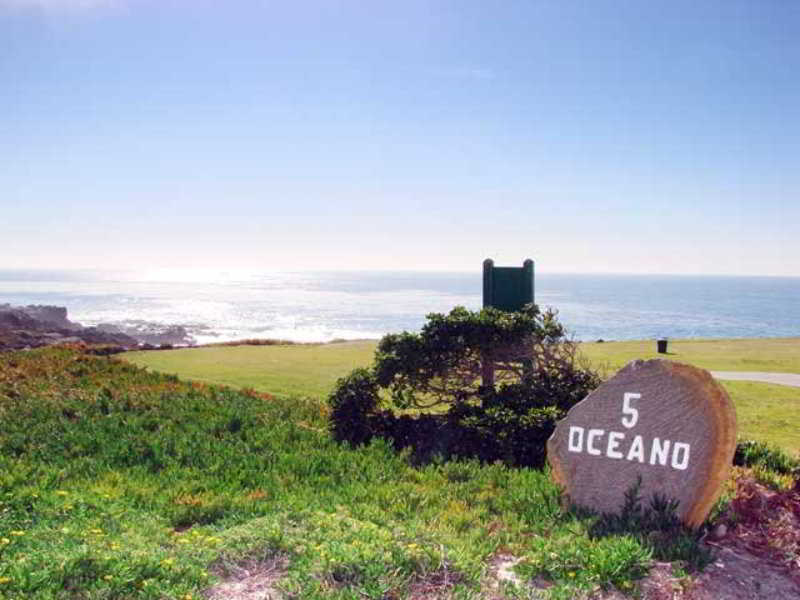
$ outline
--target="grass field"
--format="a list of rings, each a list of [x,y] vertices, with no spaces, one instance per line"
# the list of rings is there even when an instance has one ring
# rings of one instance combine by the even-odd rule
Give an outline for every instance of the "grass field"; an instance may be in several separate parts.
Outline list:
[[[124,358],[138,365],[192,380],[250,388],[279,395],[291,395],[323,398],[331,389],[336,380],[354,367],[370,364],[375,346],[371,340],[322,345],[210,347],[182,350],[127,353]],[[793,455],[800,455],[800,388],[745,382],[722,382],[737,407],[740,436],[757,439],[778,445]],[[771,371],[800,373],[800,338],[782,338],[777,339],[703,340],[678,340],[670,342],[667,358],[715,370]],[[601,368],[609,375],[629,361],[638,358],[665,357],[656,353],[654,341],[641,342],[582,343],[581,350],[594,366]]]
[[[800,373],[800,338],[776,338],[772,339],[736,339],[670,340],[668,344],[668,355],[657,355],[655,340],[643,341],[588,343],[581,344],[582,353],[594,364],[607,367],[610,372],[615,371],[631,360],[641,358],[663,358],[691,364],[710,370],[727,371],[754,371]]]
[[[189,349],[125,353],[124,360],[165,373],[173,373],[185,378],[208,383],[231,385],[237,387],[247,387],[272,394],[323,397],[329,393],[337,379],[356,367],[367,365],[371,362],[375,347],[375,341],[359,341],[316,345],[212,346]]]
[[[277,584],[286,599],[376,599],[485,597],[492,559],[501,552],[521,559],[515,572],[526,581],[547,581],[549,598],[571,598],[603,588],[632,591],[655,555],[676,562],[676,570],[703,560],[693,536],[674,530],[667,536],[638,529],[594,536],[588,534],[596,518],[561,511],[558,492],[546,472],[469,462],[435,463],[419,468],[381,442],[355,449],[333,442],[327,431],[327,410],[319,398],[275,397],[182,381],[114,359],[86,356],[73,349],[52,349],[0,354],[0,597],[35,599],[165,599],[198,600],[222,577],[240,577],[236,565],[244,559],[282,565]],[[509,590],[507,597],[527,597],[527,592]]]

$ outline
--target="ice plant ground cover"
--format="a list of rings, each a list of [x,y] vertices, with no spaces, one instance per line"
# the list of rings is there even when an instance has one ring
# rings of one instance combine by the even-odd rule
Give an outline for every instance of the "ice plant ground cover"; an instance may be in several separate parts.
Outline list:
[[[453,597],[480,597],[492,559],[501,554],[520,558],[515,568],[522,582],[545,582],[552,598],[572,598],[576,592],[608,588],[633,592],[655,555],[673,561],[678,572],[697,565],[697,540],[677,530],[668,538],[651,535],[642,524],[598,534],[596,517],[563,512],[548,472],[469,462],[437,463],[417,468],[382,442],[355,449],[331,441],[324,398],[285,397],[182,381],[111,358],[89,356],[75,348],[48,349],[0,354],[0,598],[199,598],[217,583],[220,567],[241,561],[279,559],[284,568],[277,586],[288,598],[404,598],[419,588],[445,585]],[[787,477],[765,472],[760,479],[778,487],[791,484]]]

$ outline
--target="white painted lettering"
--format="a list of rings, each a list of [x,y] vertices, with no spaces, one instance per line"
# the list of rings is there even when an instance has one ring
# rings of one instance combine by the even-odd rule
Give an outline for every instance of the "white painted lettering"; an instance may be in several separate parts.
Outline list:
[[[601,429],[588,429],[578,426],[570,426],[568,438],[568,452],[581,453],[585,451],[589,454],[595,456],[605,456],[612,459],[634,461],[644,464],[646,459],[644,438],[640,435],[634,436],[626,454],[621,447],[626,439],[626,433]],[[686,470],[689,464],[691,448],[689,443],[673,443],[669,440],[656,437],[652,441],[649,458],[649,465],[669,466],[678,470]],[[608,437],[604,449],[602,439],[607,433]]]
[[[627,460],[632,461],[635,459],[642,464],[644,461],[644,450],[642,436],[640,435],[636,435],[631,445],[627,456]]]
[[[686,470],[688,466],[690,453],[690,445],[686,443],[675,443],[673,447],[671,465],[674,469],[681,470]]]
[[[615,432],[609,432],[607,448],[606,449],[606,454],[609,458],[618,459],[624,458],[623,453],[617,450],[621,440],[625,439],[625,434],[621,432]]]
[[[594,446],[594,442],[595,438],[604,436],[605,430],[601,429],[589,429],[587,437],[587,452],[592,455],[598,456],[602,455],[602,451]]]
[[[659,464],[666,467],[669,453],[670,444],[670,440],[664,440],[662,445],[660,438],[656,437],[653,441],[651,448],[650,460],[650,464],[653,465]]]
[[[568,442],[568,451],[578,453],[582,451],[583,446],[584,428],[576,426],[570,426]]]
[[[630,401],[641,398],[641,394],[626,392],[623,398],[623,407],[622,411],[624,416],[622,417],[621,421],[624,426],[629,429],[634,427],[638,421],[639,411],[631,406]]]

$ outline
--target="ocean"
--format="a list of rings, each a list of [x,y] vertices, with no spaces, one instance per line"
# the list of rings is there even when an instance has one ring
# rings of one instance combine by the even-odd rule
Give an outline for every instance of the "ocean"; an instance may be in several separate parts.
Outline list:
[[[70,319],[86,325],[140,321],[163,325],[184,325],[200,344],[248,338],[273,338],[304,342],[322,342],[337,339],[379,338],[387,332],[418,331],[429,312],[446,312],[458,304],[474,310],[481,307],[481,265],[472,273],[396,272],[303,272],[259,273],[154,271],[150,273],[82,271],[46,271],[0,270],[0,303],[67,306]],[[586,341],[667,338],[773,337],[800,336],[800,278],[699,276],[588,275],[536,273],[535,298],[539,305],[555,307],[573,338]]]

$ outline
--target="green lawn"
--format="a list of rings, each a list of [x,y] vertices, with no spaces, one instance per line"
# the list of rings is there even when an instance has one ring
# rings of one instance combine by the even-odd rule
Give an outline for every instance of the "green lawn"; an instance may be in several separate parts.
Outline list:
[[[376,343],[372,340],[329,344],[309,345],[213,346],[189,349],[125,353],[124,359],[160,372],[177,374],[181,377],[197,381],[251,388],[276,395],[324,397],[330,392],[336,380],[358,366],[364,366],[371,363]]]
[[[209,347],[178,350],[126,353],[124,359],[160,372],[177,374],[182,378],[249,388],[282,396],[307,396],[324,399],[337,379],[355,367],[370,364],[375,347],[373,340],[321,345]],[[668,359],[685,362],[713,370],[763,371],[800,373],[800,339],[796,338],[768,339],[682,340],[670,341]],[[736,405],[740,436],[754,438],[776,444],[793,454],[800,454],[800,388],[745,382],[723,382]],[[655,341],[634,342],[581,343],[581,350],[594,366],[602,368],[608,376],[632,359],[662,357],[655,352]]]
[[[742,381],[723,381],[722,384],[736,405],[739,437],[751,438],[779,446],[792,455],[800,457],[800,388]]]
[[[662,358],[692,364],[709,370],[728,371],[755,371],[800,373],[800,338],[774,338],[770,339],[740,339],[670,340],[668,344],[668,355],[657,355],[655,340],[596,343],[581,343],[581,351],[593,364],[606,367],[611,374],[632,359]]]

